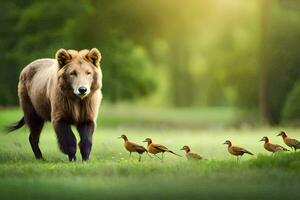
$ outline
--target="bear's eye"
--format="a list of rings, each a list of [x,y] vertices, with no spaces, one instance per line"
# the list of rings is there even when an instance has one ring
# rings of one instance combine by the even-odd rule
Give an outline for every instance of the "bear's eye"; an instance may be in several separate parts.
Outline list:
[[[87,75],[91,75],[91,72],[89,71],[86,72]]]
[[[77,76],[77,75],[76,71],[73,71],[69,74],[72,76]]]

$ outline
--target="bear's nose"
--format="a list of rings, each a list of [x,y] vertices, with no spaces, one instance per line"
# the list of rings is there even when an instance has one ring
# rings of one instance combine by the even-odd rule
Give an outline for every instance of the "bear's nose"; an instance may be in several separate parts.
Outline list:
[[[83,87],[79,87],[78,90],[81,95],[82,95],[86,94],[87,90],[87,88],[82,86]]]

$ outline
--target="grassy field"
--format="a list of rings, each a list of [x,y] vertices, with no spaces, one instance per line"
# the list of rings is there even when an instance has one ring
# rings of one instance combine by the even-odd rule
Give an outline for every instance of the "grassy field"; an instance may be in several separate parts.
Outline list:
[[[46,160],[45,162],[35,160],[28,141],[28,129],[23,128],[11,134],[6,134],[2,131],[0,135],[0,199],[134,199],[255,199],[298,199],[300,183],[300,153],[289,152],[272,155],[264,150],[261,142],[257,142],[265,135],[270,136],[270,140],[275,143],[283,144],[281,138],[275,136],[283,128],[230,128],[230,123],[235,120],[233,112],[225,109],[218,110],[200,110],[196,111],[182,110],[161,110],[120,108],[105,106],[101,114],[98,128],[94,135],[94,141],[92,153],[89,162],[83,164],[80,160],[75,163],[69,163],[66,156],[59,152],[52,127],[48,124],[44,129],[41,137],[40,146]],[[184,155],[179,149],[184,145],[190,145],[194,150],[210,160],[198,162],[189,162],[184,158],[176,157],[171,154],[164,157],[166,161],[162,162],[155,158],[150,158],[144,155],[141,162],[137,162],[138,156],[134,154],[130,159],[128,154],[123,147],[123,141],[116,138],[122,134],[127,134],[132,141],[139,143],[147,137],[151,137],[155,142],[164,144],[179,154]],[[227,139],[231,139],[233,143],[242,146],[255,153],[254,157],[245,155],[239,163],[227,153],[226,145],[221,144]],[[1,109],[0,114],[0,126],[17,120],[21,115],[19,109]],[[300,129],[284,129],[293,137],[300,138]],[[216,126],[212,126],[215,120]],[[81,158],[78,152],[77,157]]]

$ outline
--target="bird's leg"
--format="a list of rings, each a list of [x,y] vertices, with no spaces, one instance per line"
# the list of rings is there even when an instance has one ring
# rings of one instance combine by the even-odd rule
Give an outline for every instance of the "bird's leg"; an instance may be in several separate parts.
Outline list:
[[[147,151],[147,155],[152,159],[152,158],[148,152]]]
[[[160,160],[161,160],[160,156],[159,158],[156,154],[153,155],[156,157]]]
[[[131,158],[131,153],[133,152],[130,152],[129,158]]]
[[[161,159],[163,162],[164,158],[164,152],[162,152],[162,157]]]
[[[141,154],[139,154],[139,162],[141,162]]]

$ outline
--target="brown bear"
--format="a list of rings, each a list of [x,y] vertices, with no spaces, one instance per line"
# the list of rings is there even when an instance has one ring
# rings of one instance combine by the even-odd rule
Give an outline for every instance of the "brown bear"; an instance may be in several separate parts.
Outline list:
[[[76,160],[76,139],[71,129],[71,125],[75,125],[79,133],[80,137],[79,147],[81,154],[83,160],[88,160],[92,146],[92,136],[95,128],[99,108],[102,98],[101,87],[102,89],[102,73],[100,67],[101,53],[95,48],[88,50],[84,50],[78,51],[61,49],[56,52],[56,59],[39,59],[34,61],[25,67],[21,72],[18,87],[19,102],[23,110],[24,116],[19,122],[9,127],[8,131],[13,131],[21,127],[26,124],[30,130],[29,140],[36,159],[43,159],[39,146],[39,138],[45,121],[51,121],[55,130],[57,137],[59,146],[62,152],[68,155],[70,161]]]

